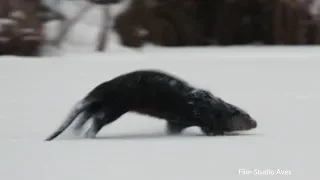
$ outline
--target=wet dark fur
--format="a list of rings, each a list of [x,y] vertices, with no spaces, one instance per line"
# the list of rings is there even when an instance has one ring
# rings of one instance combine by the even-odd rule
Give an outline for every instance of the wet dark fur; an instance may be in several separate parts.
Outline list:
[[[248,121],[249,124],[245,125],[247,130],[255,127],[256,123],[247,113],[233,105],[230,104],[217,97],[213,96],[209,91],[193,87],[186,82],[166,73],[158,71],[145,71],[144,70],[127,73],[101,84],[92,90],[84,99],[79,102],[61,127],[46,140],[52,140],[65,130],[80,113],[81,115],[74,130],[79,131],[86,121],[91,117],[93,118],[93,124],[87,132],[86,137],[94,138],[99,131],[106,125],[114,121],[127,112],[136,112],[141,114],[159,118],[167,121],[168,134],[174,134],[179,133],[187,127],[196,126],[200,127],[205,134],[210,135],[215,135],[237,130],[241,126],[242,120]],[[237,119],[230,120],[235,117],[240,117],[239,124]],[[234,123],[231,127],[230,123]]]

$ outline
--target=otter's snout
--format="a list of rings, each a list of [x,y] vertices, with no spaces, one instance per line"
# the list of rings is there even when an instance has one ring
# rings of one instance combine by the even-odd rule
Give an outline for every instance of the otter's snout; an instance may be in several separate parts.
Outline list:
[[[257,127],[257,121],[253,120],[251,120],[250,125],[252,129]]]
[[[257,121],[256,121],[250,117],[246,116],[236,116],[234,117],[229,119],[228,126],[229,127],[226,127],[232,131],[243,131],[253,129],[257,127]]]
[[[245,120],[245,118],[243,122],[244,122],[242,126],[245,126],[241,128],[244,130],[248,130],[253,129],[257,127],[257,121],[254,120],[250,118],[250,119]]]

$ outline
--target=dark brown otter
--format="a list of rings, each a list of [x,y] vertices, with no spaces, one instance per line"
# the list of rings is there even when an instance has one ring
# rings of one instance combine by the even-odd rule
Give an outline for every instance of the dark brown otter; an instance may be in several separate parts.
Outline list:
[[[63,123],[53,134],[49,136],[46,140],[51,140],[55,138],[60,134],[80,115],[74,130],[79,131],[86,122],[92,117],[94,122],[86,134],[86,138],[95,138],[98,132],[105,126],[115,121],[128,112],[135,112],[143,115],[147,115],[167,121],[167,129],[169,134],[176,134],[188,127],[195,126],[200,127],[203,132],[207,135],[220,135],[227,132],[249,130],[257,127],[257,123],[248,113],[236,106],[226,102],[210,93],[209,91],[193,87],[183,80],[164,72],[153,70],[139,70],[121,75],[103,83],[94,88],[84,99],[79,101]]]

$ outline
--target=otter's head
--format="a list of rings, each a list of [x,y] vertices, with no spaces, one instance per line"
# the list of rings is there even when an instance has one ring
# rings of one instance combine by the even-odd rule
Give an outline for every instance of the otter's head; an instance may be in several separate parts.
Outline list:
[[[243,131],[249,130],[253,129],[257,127],[257,123],[247,112],[240,108],[232,104],[226,102],[220,98],[213,95],[208,91],[204,90],[197,90],[192,91],[192,103],[194,111],[193,114],[206,124],[210,126],[206,131],[209,133],[211,132],[214,134],[223,134],[224,132]]]
[[[257,127],[257,123],[248,113],[241,109],[232,105],[231,106],[231,111],[230,115],[225,118],[222,119],[222,127],[225,132],[240,131],[244,131],[253,129]]]

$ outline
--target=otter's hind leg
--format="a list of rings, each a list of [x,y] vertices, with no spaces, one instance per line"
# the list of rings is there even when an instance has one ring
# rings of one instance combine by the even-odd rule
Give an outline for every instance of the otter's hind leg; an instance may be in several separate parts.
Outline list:
[[[80,117],[78,121],[75,125],[73,129],[74,133],[77,135],[79,135],[85,123],[91,118],[93,114],[88,112],[83,112],[80,116]]]
[[[109,109],[102,110],[97,113],[93,115],[93,122],[91,126],[87,131],[85,134],[85,138],[95,138],[99,131],[105,126],[113,122],[119,118],[120,116],[124,114],[124,112],[121,112],[113,110],[108,108]]]
[[[181,123],[171,122],[167,122],[167,133],[171,135],[174,135],[179,134],[186,128],[190,127],[190,125],[186,125]]]
[[[82,113],[81,113],[79,118],[74,127],[73,130],[75,134],[79,135],[81,131],[82,130],[85,123],[98,112],[102,109],[101,108],[100,105],[94,105],[92,106],[87,109]]]

